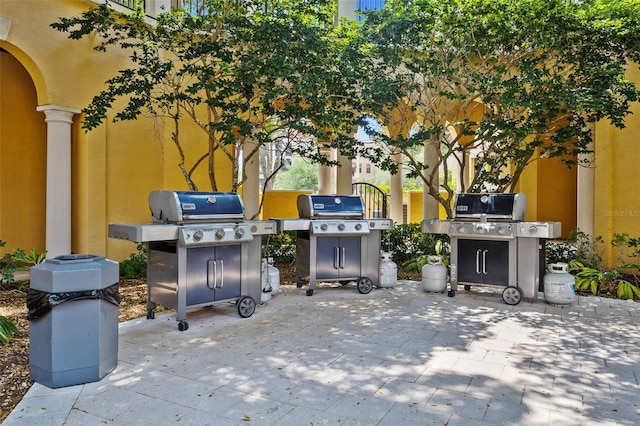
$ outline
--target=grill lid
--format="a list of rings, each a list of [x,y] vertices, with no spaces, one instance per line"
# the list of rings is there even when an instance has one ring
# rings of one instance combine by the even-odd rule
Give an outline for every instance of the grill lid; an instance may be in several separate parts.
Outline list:
[[[454,218],[479,219],[499,219],[515,221],[523,221],[526,211],[526,197],[524,193],[514,193],[510,194],[496,193],[490,194],[468,193],[456,194],[454,205]]]
[[[362,199],[359,195],[331,195],[303,194],[298,196],[297,201],[297,205],[299,217],[312,219],[323,218],[364,218],[364,205]]]
[[[244,221],[244,208],[239,194],[231,192],[185,192],[162,190],[158,190],[150,192],[148,201],[154,223],[186,223],[201,222]]]

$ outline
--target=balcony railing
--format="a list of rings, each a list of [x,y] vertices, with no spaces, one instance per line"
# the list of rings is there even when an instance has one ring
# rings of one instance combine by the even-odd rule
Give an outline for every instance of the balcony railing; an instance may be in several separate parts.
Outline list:
[[[205,5],[205,0],[143,0],[142,4],[146,14],[151,17],[155,17],[158,13],[172,9],[179,8],[184,8],[194,15],[199,15],[203,13]],[[111,0],[111,2],[128,9],[134,9],[137,3],[137,0]]]

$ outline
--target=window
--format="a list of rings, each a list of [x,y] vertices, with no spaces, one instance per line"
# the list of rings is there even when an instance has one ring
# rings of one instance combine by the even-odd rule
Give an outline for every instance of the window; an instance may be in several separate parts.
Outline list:
[[[371,165],[372,164],[368,163],[366,165],[366,172],[367,174],[371,174]]]
[[[362,12],[370,10],[378,10],[383,8],[386,0],[356,0],[356,12]],[[362,14],[357,14],[356,19],[357,21],[362,22],[365,18]]]

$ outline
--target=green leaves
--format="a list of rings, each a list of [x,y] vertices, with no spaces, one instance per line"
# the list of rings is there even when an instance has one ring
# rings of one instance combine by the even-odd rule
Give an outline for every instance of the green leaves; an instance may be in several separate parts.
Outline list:
[[[97,35],[97,50],[118,49],[129,54],[130,64],[106,81],[106,88],[97,95],[85,110],[84,128],[91,131],[111,115],[114,121],[139,119],[144,115],[168,117],[174,121],[173,140],[181,156],[180,167],[191,188],[196,189],[191,176],[200,165],[208,164],[212,190],[217,190],[211,161],[214,151],[228,157],[230,171],[245,170],[235,152],[243,151],[244,159],[251,158],[263,145],[271,143],[290,128],[297,130],[298,139],[288,141],[284,149],[297,150],[315,161],[322,159],[309,144],[326,143],[350,153],[357,147],[350,135],[360,107],[358,87],[360,69],[354,60],[360,53],[351,49],[350,39],[357,35],[352,27],[336,28],[333,21],[335,3],[327,0],[314,0],[306,2],[247,0],[205,0],[198,11],[177,9],[157,15],[155,25],[147,25],[141,10],[128,14],[120,14],[102,5],[75,18],[62,18],[51,26],[68,34],[70,38],[77,39]],[[186,120],[193,121],[202,131],[201,139],[181,141],[179,130]],[[232,190],[236,190],[247,177],[243,175],[236,175]],[[125,106],[110,114],[119,99],[125,100]],[[189,143],[191,150],[182,149]]]
[[[424,180],[425,187],[449,211],[450,199],[438,196],[441,188],[450,193],[454,190],[436,175],[418,169],[426,165],[432,169],[447,168],[447,161],[455,159],[464,166],[464,156],[473,155],[475,165],[475,177],[465,187],[463,174],[454,179],[463,185],[461,191],[512,191],[524,168],[538,157],[559,158],[568,165],[576,164],[578,154],[589,152],[591,137],[587,124],[605,118],[621,128],[630,111],[630,105],[638,100],[639,89],[624,78],[629,60],[638,57],[640,39],[639,10],[627,0],[569,2],[562,0],[526,0],[515,2],[508,0],[390,0],[384,10],[369,12],[362,30],[379,60],[372,62],[376,68],[368,88],[373,111],[385,126],[392,125],[395,118],[387,112],[404,102],[417,117],[405,127],[414,126],[409,137],[392,136],[379,139],[401,150],[407,160],[405,165]],[[430,143],[441,145],[440,156],[423,165],[416,155],[423,156],[417,149]]]
[[[0,315],[0,343],[8,344],[12,337],[17,333],[18,329],[10,320],[5,317]]]

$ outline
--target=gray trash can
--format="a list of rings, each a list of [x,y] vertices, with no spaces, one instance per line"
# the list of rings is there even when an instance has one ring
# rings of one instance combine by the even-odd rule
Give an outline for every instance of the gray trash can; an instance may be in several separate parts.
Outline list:
[[[89,254],[70,254],[53,258],[31,268],[31,281],[27,296],[28,318],[30,322],[30,373],[33,380],[51,388],[55,388],[97,381],[116,368],[118,349],[118,322],[120,297],[118,292],[119,264],[103,257]]]

